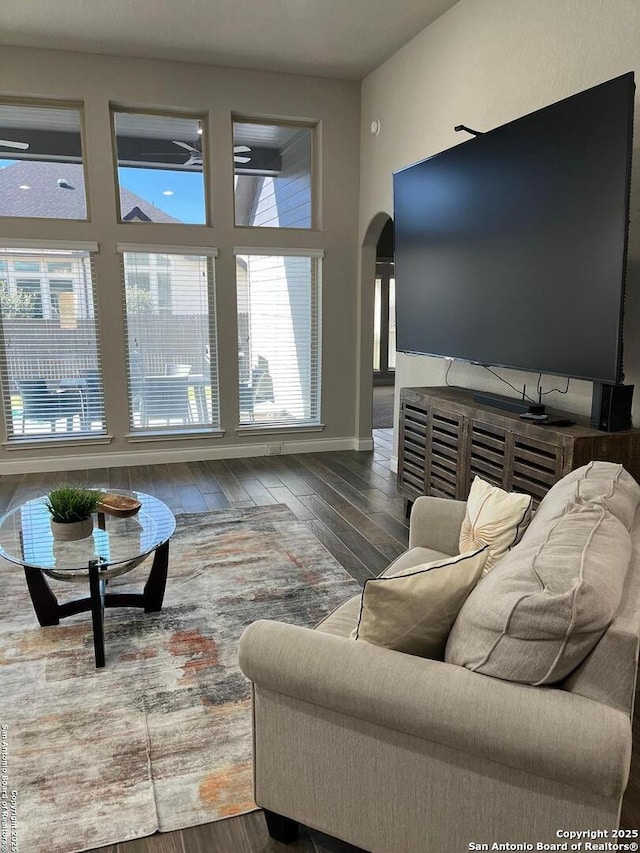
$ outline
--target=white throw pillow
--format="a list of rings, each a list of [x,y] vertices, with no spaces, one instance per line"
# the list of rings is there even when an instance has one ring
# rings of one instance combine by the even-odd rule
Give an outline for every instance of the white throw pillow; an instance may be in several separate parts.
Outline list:
[[[450,630],[463,604],[481,576],[488,552],[486,547],[474,552],[458,555],[405,569],[394,575],[366,580],[362,593],[358,623],[351,635],[352,639],[362,640],[391,649],[423,657],[442,659]]]
[[[476,475],[472,484],[467,501],[466,513],[461,529],[459,541],[459,549],[462,554],[484,547],[488,547],[488,554],[483,572],[485,576],[499,559],[511,548],[519,542],[531,519],[532,507],[532,499],[529,495],[508,492],[490,484]]]

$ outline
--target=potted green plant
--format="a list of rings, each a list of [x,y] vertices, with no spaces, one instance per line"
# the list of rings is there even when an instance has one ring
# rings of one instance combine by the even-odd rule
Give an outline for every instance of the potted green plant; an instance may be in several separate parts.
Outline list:
[[[44,499],[44,503],[51,515],[51,526],[54,539],[69,541],[85,538],[91,535],[93,530],[93,522],[92,515],[96,510],[97,504],[102,496],[102,492],[71,483],[63,483],[48,494]]]

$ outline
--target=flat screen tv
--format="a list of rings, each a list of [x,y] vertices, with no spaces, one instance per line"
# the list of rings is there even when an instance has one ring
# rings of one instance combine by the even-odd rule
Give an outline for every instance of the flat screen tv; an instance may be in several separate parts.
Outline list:
[[[394,174],[395,242],[397,302],[397,346],[400,351],[455,358],[477,363],[611,383],[622,382],[622,321],[629,207],[634,85],[631,72],[478,136]]]

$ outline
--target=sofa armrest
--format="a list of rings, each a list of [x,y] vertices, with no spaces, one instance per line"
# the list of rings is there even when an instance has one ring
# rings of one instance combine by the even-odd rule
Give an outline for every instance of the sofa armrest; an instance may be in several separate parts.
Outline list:
[[[419,497],[414,502],[411,513],[410,524],[409,547],[425,547],[453,555],[459,553],[459,541],[460,531],[466,512],[466,502],[434,497]]]
[[[447,663],[415,657],[369,644],[277,622],[261,620],[248,627],[240,640],[240,668],[255,685],[364,721],[402,732],[606,797],[619,796],[626,787],[631,755],[631,724],[625,714],[600,703],[554,688],[534,687],[500,681]]]

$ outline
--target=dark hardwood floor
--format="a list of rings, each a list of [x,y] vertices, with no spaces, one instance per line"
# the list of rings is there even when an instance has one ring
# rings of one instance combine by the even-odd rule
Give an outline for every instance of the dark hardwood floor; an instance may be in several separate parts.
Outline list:
[[[8,476],[0,477],[0,513],[41,494],[63,479],[119,488],[131,488],[155,494],[176,512],[203,512],[231,506],[238,507],[286,503],[298,518],[304,520],[345,569],[360,582],[382,571],[409,543],[402,499],[398,495],[389,465],[392,448],[392,430],[376,430],[374,452],[337,452],[264,457]],[[243,816],[106,847],[92,853],[289,853],[358,853],[357,848],[307,829],[296,843],[286,846],[269,839],[261,812],[253,812]],[[640,758],[634,757],[622,813],[623,828],[640,827]],[[640,755],[639,735],[634,732],[634,754]]]

